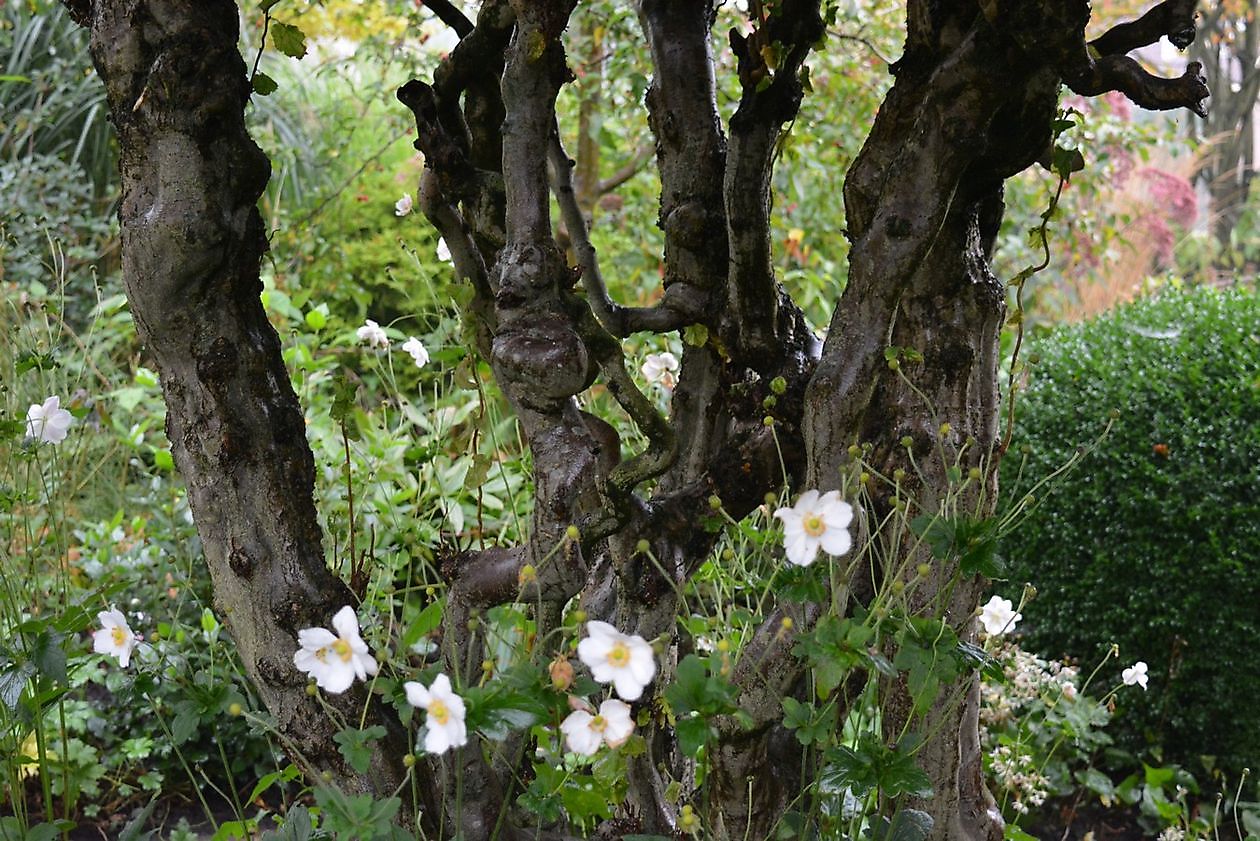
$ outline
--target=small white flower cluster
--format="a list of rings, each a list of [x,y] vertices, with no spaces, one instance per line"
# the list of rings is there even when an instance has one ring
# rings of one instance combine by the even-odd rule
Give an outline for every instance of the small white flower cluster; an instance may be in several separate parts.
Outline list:
[[[1158,837],[1158,841],[1184,841],[1185,835],[1185,830],[1179,827],[1169,826],[1164,829]]]
[[[47,443],[58,444],[66,439],[69,427],[73,421],[73,417],[69,411],[61,407],[59,396],[49,396],[42,404],[31,404],[26,415],[28,437]]]
[[[569,751],[587,756],[594,755],[603,744],[613,749],[625,743],[633,733],[634,727],[630,706],[624,702],[637,700],[655,676],[656,666],[651,645],[640,636],[622,634],[611,624],[600,621],[589,621],[586,626],[588,636],[578,644],[578,658],[590,668],[594,680],[603,684],[611,683],[622,700],[608,699],[602,702],[597,712],[588,701],[571,695],[570,702],[574,709],[563,721],[560,728]]]
[[[356,330],[357,339],[375,349],[388,349],[391,345],[388,334],[375,320],[367,319],[364,324]],[[418,369],[423,367],[431,360],[428,351],[419,339],[410,335],[402,345],[402,350],[412,357],[413,361]]]
[[[829,555],[842,556],[852,547],[848,528],[853,516],[853,507],[841,500],[838,490],[822,494],[817,490],[806,490],[799,498],[793,507],[778,508],[773,516],[783,521],[785,550],[788,562],[800,566],[808,566],[814,562],[820,548]]]
[[[1030,806],[1036,807],[1042,805],[1049,793],[1050,780],[1036,769],[1033,757],[1029,754],[1016,751],[1007,745],[999,745],[988,753],[990,769],[995,780],[1012,795],[1011,806],[1019,814],[1027,814]]]
[[[982,681],[981,688],[983,699],[980,714],[986,729],[993,730],[1016,719],[1029,704],[1038,701],[1049,704],[1057,703],[1060,698],[1073,702],[1078,696],[1079,669],[1055,660],[1045,660],[1010,643],[1005,643],[993,653],[1002,665],[1005,679],[1000,682]]]
[[[409,215],[412,211],[413,207],[413,200],[410,194],[406,193],[395,204],[395,216],[402,217]]]

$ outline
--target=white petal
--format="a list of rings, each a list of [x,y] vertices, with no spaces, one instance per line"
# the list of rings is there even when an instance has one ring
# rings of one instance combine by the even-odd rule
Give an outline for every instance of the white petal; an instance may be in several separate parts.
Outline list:
[[[298,636],[299,645],[304,649],[313,650],[330,646],[337,641],[337,636],[325,628],[307,628],[299,631]]]
[[[333,627],[341,638],[350,642],[361,641],[359,623],[354,610],[348,605],[340,609],[334,616],[332,622]]]
[[[629,671],[634,679],[639,683],[645,686],[653,679],[656,670],[653,651],[650,645],[638,637],[640,644],[631,646],[630,651]]]
[[[424,745],[426,752],[433,754],[442,754],[451,747],[449,734],[446,728],[438,726],[429,725],[426,733]]]
[[[339,659],[328,663],[326,668],[321,675],[316,675],[317,684],[331,694],[339,694],[344,692],[353,684],[355,677],[354,669],[349,664],[342,662]]]
[[[429,691],[422,686],[419,682],[411,681],[404,682],[404,689],[408,703],[413,707],[420,709],[426,709],[430,702],[432,697]]]
[[[820,544],[823,550],[829,554],[835,556],[844,555],[851,548],[851,539],[846,529],[842,528],[837,529],[828,527],[820,538]]]
[[[561,725],[561,730],[565,737],[565,741],[569,750],[575,753],[590,756],[597,752],[602,740],[600,734],[589,727],[593,717],[585,711],[578,710],[569,714]]]
[[[439,673],[429,687],[429,691],[434,697],[443,698],[452,694],[452,686],[449,678],[445,673]]]
[[[578,658],[586,665],[594,670],[602,665],[607,665],[607,657],[615,642],[603,636],[589,636],[578,643]]]
[[[623,699],[627,701],[633,701],[641,697],[645,684],[639,682],[628,669],[621,669],[613,677],[613,682],[616,693]]]

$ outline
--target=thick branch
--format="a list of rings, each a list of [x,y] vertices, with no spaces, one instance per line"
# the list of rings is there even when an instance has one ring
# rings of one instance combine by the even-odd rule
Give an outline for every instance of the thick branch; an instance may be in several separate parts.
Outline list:
[[[753,367],[769,369],[778,355],[777,321],[780,297],[773,269],[770,236],[771,176],[783,125],[796,117],[804,92],[797,75],[812,46],[826,33],[817,0],[790,0],[777,7],[775,13],[747,38],[732,30],[731,42],[738,61],[743,93],[740,104],[730,123],[730,148],[723,190],[729,242],[729,272],[727,292],[727,321],[722,338],[740,359],[753,363]]]
[[[1081,96],[1093,96],[1112,91],[1119,91],[1140,107],[1150,110],[1171,110],[1185,107],[1203,119],[1207,116],[1206,102],[1210,94],[1199,62],[1190,62],[1182,76],[1174,79],[1159,77],[1148,72],[1135,60],[1125,55],[1109,55],[1092,62],[1088,68],[1064,80],[1070,89]]]
[[[445,24],[455,30],[461,39],[472,33],[475,27],[461,11],[448,0],[422,0],[424,6],[428,7]]]
[[[1136,20],[1118,24],[1089,44],[1101,56],[1122,55],[1134,50],[1157,42],[1165,36],[1180,49],[1185,50],[1195,40],[1195,19],[1197,0],[1164,0]]]

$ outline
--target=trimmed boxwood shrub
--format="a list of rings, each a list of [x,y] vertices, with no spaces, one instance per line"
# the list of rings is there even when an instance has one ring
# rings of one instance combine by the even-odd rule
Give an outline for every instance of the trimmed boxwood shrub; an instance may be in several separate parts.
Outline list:
[[[1073,657],[1090,669],[1115,642],[1121,651],[1095,680],[1118,685],[1122,668],[1142,659],[1150,665],[1149,692],[1126,686],[1117,694],[1114,733],[1120,746],[1138,753],[1159,747],[1164,759],[1201,771],[1200,756],[1211,756],[1235,777],[1243,767],[1260,768],[1260,300],[1253,290],[1167,292],[1121,308],[1087,323],[1063,328],[1031,344],[1030,358],[1038,358],[1027,391],[1019,396],[1017,438],[1002,467],[1005,499],[1012,502],[1098,436],[1111,416],[1115,418],[1110,434],[1065,478],[1046,491],[1036,511],[1005,541],[1013,572],[1006,593],[1017,598],[1021,582],[1031,581],[1040,593],[1024,610],[1026,645],[1049,655]]]

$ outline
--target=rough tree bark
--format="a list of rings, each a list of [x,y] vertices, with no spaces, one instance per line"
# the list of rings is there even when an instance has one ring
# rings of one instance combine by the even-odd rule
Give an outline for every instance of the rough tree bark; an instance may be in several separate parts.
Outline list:
[[[540,639],[578,593],[588,614],[653,639],[676,634],[677,592],[712,548],[714,536],[696,527],[716,493],[730,516],[743,517],[781,484],[784,466],[794,487],[836,488],[854,443],[870,443],[868,459],[889,475],[940,444],[986,472],[968,503],[991,501],[998,442],[998,334],[1005,316],[1005,290],[988,263],[1002,214],[1002,181],[1046,155],[1060,85],[1087,96],[1118,89],[1143,107],[1201,109],[1207,91],[1193,64],[1181,80],[1153,78],[1124,53],[1169,34],[1181,47],[1193,36],[1193,2],[1174,0],[1086,45],[1086,0],[909,0],[905,49],[890,93],[845,184],[851,271],[823,345],[776,278],[770,256],[771,179],[777,143],[804,96],[798,72],[824,33],[819,0],[752,1],[749,26],[729,34],[743,96],[726,127],[715,104],[713,0],[641,0],[638,9],[655,72],[646,101],[662,186],[658,223],[665,235],[663,295],[656,306],[632,309],[611,299],[586,230],[589,193],[580,195],[555,126],[556,95],[569,78],[562,38],[578,0],[484,0],[473,22],[448,1],[428,3],[463,39],[429,82],[410,80],[397,94],[414,114],[426,164],[419,205],[451,247],[457,271],[472,284],[478,347],[518,416],[535,465],[533,530],[526,544],[464,554],[447,562],[446,660],[449,673],[481,661],[475,611],[519,599],[536,606]],[[349,789],[388,796],[402,779],[406,738],[381,740],[368,775],[347,769],[290,659],[298,627],[321,624],[353,595],[327,569],[312,501],[312,460],[277,340],[258,301],[258,262],[267,247],[255,203],[268,177],[268,163],[243,129],[248,82],[237,48],[237,10],[228,0],[64,0],[79,22],[91,27],[94,60],[105,84],[122,151],[124,276],[138,328],[161,373],[175,455],[185,479],[221,609],[280,731],[316,770],[329,770]],[[783,604],[771,610],[732,673],[751,726],[718,720],[706,792],[689,792],[716,838],[766,838],[801,788],[802,748],[782,727],[780,700],[804,690],[782,619],[808,629],[826,606]],[[1000,839],[1002,827],[980,778],[973,678],[962,704],[939,703],[927,715],[931,740],[918,755],[932,777],[932,839]],[[512,811],[520,775],[473,745],[443,760],[418,764],[421,823],[469,839],[531,837]],[[678,827],[665,780],[688,778],[669,730],[657,718],[642,729],[649,750],[630,763],[628,809],[600,831],[671,833]],[[709,328],[709,342],[687,347],[669,421],[635,388],[618,340],[636,331],[670,332],[696,324]],[[649,442],[627,458],[612,426],[579,410],[576,398],[599,378]],[[967,640],[983,580],[971,577],[949,591],[945,619]],[[929,510],[950,478],[931,466],[910,493]],[[888,345],[916,349],[926,360],[903,378],[884,362]],[[883,715],[891,731],[909,715],[905,692],[892,684]],[[577,266],[569,266],[554,234],[548,191],[558,202]],[[931,603],[957,571],[938,563],[918,598]],[[860,603],[878,570],[862,569],[843,591]],[[776,376],[786,383],[768,430],[763,403]],[[881,517],[895,502],[882,492],[867,518]],[[528,562],[538,574],[522,595],[518,572]],[[655,687],[668,683],[673,667],[665,655]],[[396,718],[376,709],[374,719],[396,731]],[[646,539],[659,566],[636,551]]]

